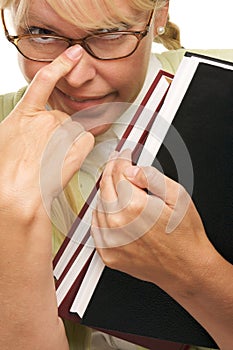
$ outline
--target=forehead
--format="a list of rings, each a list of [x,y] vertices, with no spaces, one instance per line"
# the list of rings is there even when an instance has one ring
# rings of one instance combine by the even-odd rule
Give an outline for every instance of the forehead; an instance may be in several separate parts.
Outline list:
[[[35,15],[38,17],[42,14],[46,17],[46,20],[52,20],[55,15],[60,17],[67,22],[83,29],[91,29],[110,26],[111,27],[114,23],[125,22],[131,24],[139,23],[141,21],[143,22],[148,12],[152,6],[141,6],[140,3],[152,3],[151,0],[147,0],[143,1],[139,0],[69,0],[71,1],[63,0],[33,0],[31,1],[27,1],[26,12],[24,18],[30,19],[30,16]]]

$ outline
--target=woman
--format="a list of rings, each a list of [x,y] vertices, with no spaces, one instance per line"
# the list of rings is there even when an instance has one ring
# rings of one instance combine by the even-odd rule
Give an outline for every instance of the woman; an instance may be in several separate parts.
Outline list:
[[[13,18],[14,28],[9,24],[8,15],[4,10],[4,19],[6,27],[9,32],[8,39],[14,42],[20,52],[19,63],[24,76],[30,84],[26,93],[24,89],[13,95],[3,96],[1,102],[1,117],[5,118],[0,127],[0,138],[2,154],[0,179],[1,185],[0,202],[1,276],[1,349],[13,349],[17,338],[17,348],[27,350],[33,347],[37,349],[87,349],[90,338],[87,330],[78,325],[68,324],[66,331],[57,311],[52,268],[52,249],[54,255],[63,239],[66,229],[62,223],[69,226],[73,219],[72,214],[63,207],[64,197],[59,196],[51,212],[53,201],[65,186],[65,195],[71,204],[73,211],[78,212],[93,182],[86,178],[90,168],[88,162],[79,173],[78,188],[75,174],[93,146],[93,134],[98,144],[98,138],[108,135],[112,121],[108,121],[108,107],[103,117],[96,113],[95,117],[84,113],[88,108],[116,102],[133,103],[143,90],[144,83],[148,85],[152,78],[149,73],[162,68],[175,69],[184,51],[175,52],[171,65],[167,56],[151,57],[151,45],[154,37],[160,35],[170,48],[179,48],[179,40],[170,39],[175,29],[167,22],[168,2],[162,1],[119,0],[73,1],[68,2],[53,0],[33,1],[21,0],[0,0],[0,6],[4,9],[8,8]],[[93,334],[92,348],[104,349],[100,334]],[[193,207],[188,218],[201,226],[198,215]],[[53,249],[51,243],[51,219],[56,221],[54,232]],[[69,118],[73,113],[82,112],[75,121]],[[120,346],[130,349],[130,345],[122,342]],[[130,31],[139,32],[138,39]],[[80,123],[91,132],[85,132]],[[18,41],[14,38],[10,35],[18,35]],[[117,119],[119,115],[115,114],[112,119]],[[76,37],[85,39],[76,41]],[[119,34],[121,30],[127,34]],[[28,38],[29,33],[34,39]]]

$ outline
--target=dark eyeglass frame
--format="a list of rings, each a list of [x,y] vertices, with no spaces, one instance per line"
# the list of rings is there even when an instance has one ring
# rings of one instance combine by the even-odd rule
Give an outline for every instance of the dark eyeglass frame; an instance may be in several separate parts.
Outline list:
[[[19,49],[18,44],[19,40],[23,38],[52,38],[62,40],[69,44],[67,48],[72,46],[78,44],[83,47],[85,51],[93,57],[99,60],[115,60],[124,58],[128,57],[134,53],[138,47],[142,39],[149,33],[150,27],[154,12],[154,8],[151,12],[147,23],[144,29],[140,31],[120,31],[105,33],[95,33],[91,34],[79,39],[73,39],[62,36],[56,35],[50,35],[30,34],[18,35],[14,36],[10,35],[7,29],[5,20],[4,15],[4,9],[1,9],[1,18],[3,25],[5,35],[8,41],[13,44],[20,53],[26,58],[33,61],[44,62],[51,62],[55,59],[39,59],[31,58],[27,56]],[[110,34],[134,35],[137,39],[137,43],[135,47],[129,54],[115,58],[103,58],[96,56],[94,52],[91,50],[86,41],[90,38],[95,36],[102,37],[100,36],[112,35]]]

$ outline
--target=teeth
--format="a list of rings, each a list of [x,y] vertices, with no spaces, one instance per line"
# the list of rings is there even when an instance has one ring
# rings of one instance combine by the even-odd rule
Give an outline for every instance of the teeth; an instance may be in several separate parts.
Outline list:
[[[77,99],[71,96],[66,95],[73,101],[78,102],[84,102],[84,100]]]
[[[104,98],[102,97],[92,97],[85,99],[79,99],[69,95],[65,94],[64,95],[70,99],[70,100],[81,103],[81,102],[85,102],[91,100],[98,100]]]
[[[87,100],[83,100],[76,98],[73,97],[64,93],[64,95],[70,99],[71,100],[77,102],[83,102]]]

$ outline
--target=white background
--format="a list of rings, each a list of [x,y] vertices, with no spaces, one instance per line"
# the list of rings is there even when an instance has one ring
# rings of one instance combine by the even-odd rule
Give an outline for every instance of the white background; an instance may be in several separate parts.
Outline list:
[[[170,19],[178,25],[179,25],[181,32],[181,42],[184,47],[193,49],[198,48],[202,49],[215,48],[233,48],[233,26],[232,22],[233,12],[233,0],[170,0]],[[1,27],[0,32],[0,93],[3,93],[16,90],[25,84],[25,81],[20,72],[17,63],[17,58],[16,49],[9,43],[4,38]],[[161,47],[159,45],[157,50],[161,51]]]

